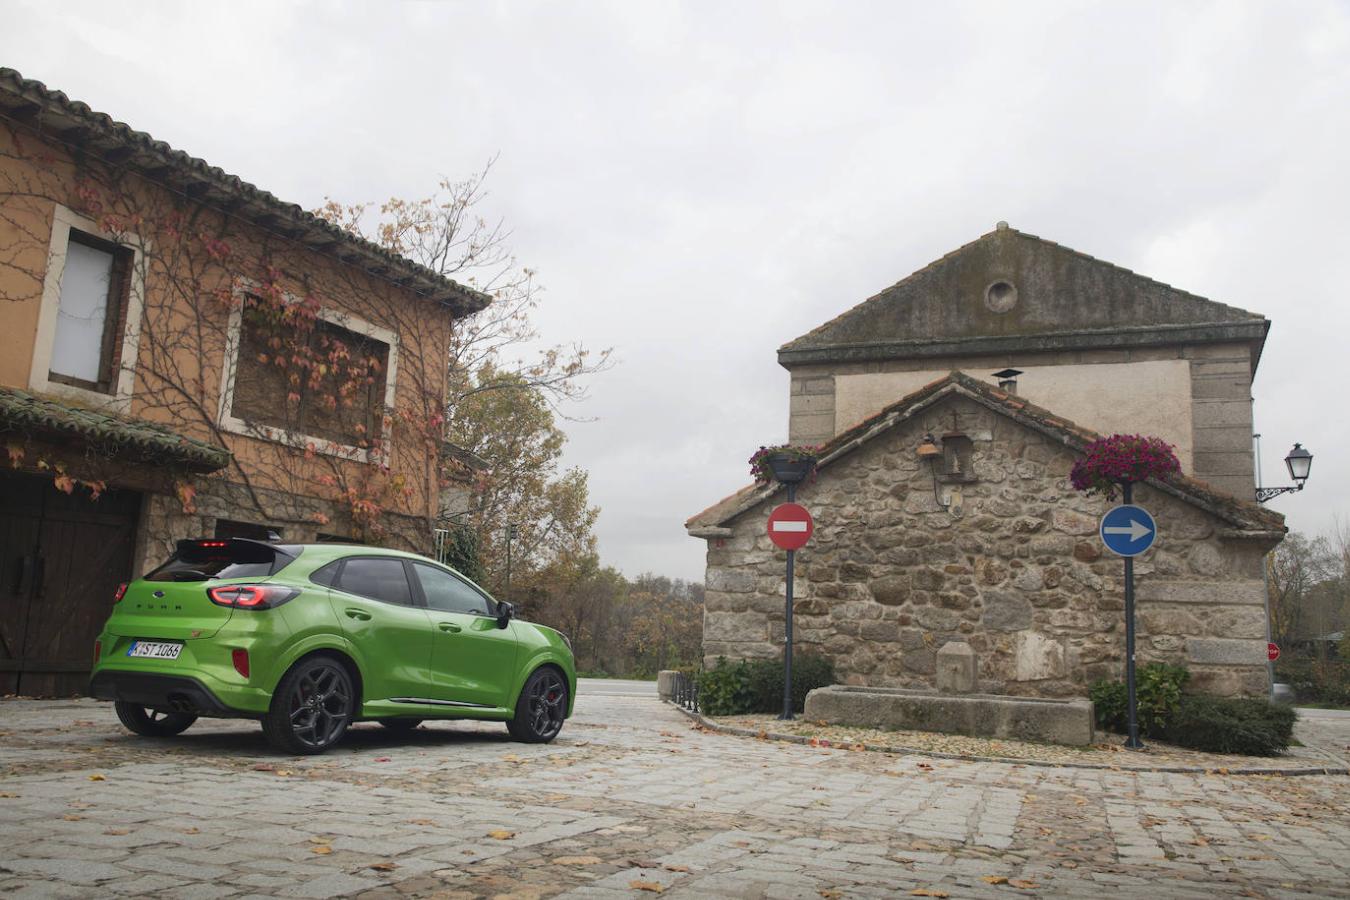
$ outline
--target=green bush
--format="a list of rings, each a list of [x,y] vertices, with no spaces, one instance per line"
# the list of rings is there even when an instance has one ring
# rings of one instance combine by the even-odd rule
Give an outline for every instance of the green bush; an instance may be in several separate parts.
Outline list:
[[[750,712],[752,708],[752,695],[750,683],[750,672],[748,664],[743,660],[731,665],[724,657],[719,657],[714,667],[700,673],[698,677],[699,707],[702,713],[713,716],[736,715]]]
[[[1166,740],[1184,747],[1212,752],[1267,756],[1277,755],[1288,748],[1297,714],[1293,708],[1254,698],[1222,698],[1200,695],[1191,695],[1184,698],[1162,737]]]
[[[783,699],[783,671],[781,658],[761,659],[731,663],[720,657],[714,667],[698,675],[700,709],[705,715],[716,716],[781,712]],[[832,663],[823,657],[807,653],[794,654],[792,685],[793,704],[796,712],[802,711],[806,694],[813,689],[835,683],[835,675]]]
[[[781,658],[754,660],[749,664],[753,711],[781,713],[783,705],[783,664]],[[803,712],[806,694],[813,689],[835,684],[835,674],[833,665],[828,659],[815,654],[795,652],[793,657],[792,678],[792,697],[794,712]]]
[[[1127,729],[1127,685],[1123,682],[1103,680],[1094,681],[1089,687],[1089,698],[1094,705],[1094,712],[1097,726],[1103,730],[1119,733],[1125,733]]]
[[[1136,674],[1136,698],[1137,716],[1140,733],[1146,736],[1161,736],[1182,702],[1182,690],[1190,677],[1189,671],[1181,666],[1158,663],[1152,663],[1139,668]],[[1124,682],[1100,680],[1090,685],[1089,696],[1093,703],[1097,722],[1100,728],[1126,734],[1128,727],[1127,687]]]

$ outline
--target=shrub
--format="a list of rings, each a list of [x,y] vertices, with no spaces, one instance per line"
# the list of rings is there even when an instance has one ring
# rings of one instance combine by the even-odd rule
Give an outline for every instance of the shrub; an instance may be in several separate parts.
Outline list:
[[[781,658],[755,660],[749,664],[753,711],[781,713],[783,704],[783,667]],[[835,675],[833,664],[827,659],[816,654],[795,652],[793,657],[792,680],[792,697],[794,712],[803,712],[806,694],[813,689],[835,684]]]
[[[1089,698],[1094,705],[1094,712],[1097,726],[1104,730],[1119,733],[1125,733],[1127,729],[1127,685],[1123,682],[1103,680],[1094,681],[1089,688]]]
[[[719,657],[714,667],[704,671],[698,675],[699,708],[706,715],[718,716],[743,714],[752,710],[749,665],[743,660],[731,665],[724,657]]]
[[[1222,698],[1200,695],[1185,696],[1162,737],[1175,744],[1204,751],[1250,755],[1273,756],[1286,750],[1292,739],[1292,730],[1297,714],[1293,708],[1254,698]]]
[[[781,659],[777,657],[732,663],[719,657],[715,666],[698,675],[700,709],[705,715],[716,716],[782,712],[783,672]],[[802,711],[806,694],[813,689],[835,683],[833,664],[822,656],[808,653],[794,654],[792,685],[793,706],[796,712]]]
[[[1163,734],[1169,721],[1176,712],[1182,700],[1182,690],[1190,677],[1189,671],[1181,666],[1158,663],[1151,663],[1138,669],[1136,675],[1136,692],[1138,725],[1141,735],[1157,737]],[[1093,703],[1097,724],[1103,729],[1125,734],[1128,729],[1127,687],[1125,683],[1100,680],[1090,685],[1089,696]]]

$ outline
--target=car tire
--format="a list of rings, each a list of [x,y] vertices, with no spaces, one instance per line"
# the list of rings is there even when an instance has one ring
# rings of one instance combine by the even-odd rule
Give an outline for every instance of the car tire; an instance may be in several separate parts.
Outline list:
[[[138,735],[154,737],[166,737],[180,734],[193,724],[198,717],[192,714],[177,712],[166,712],[145,707],[125,701],[115,701],[115,707],[118,718],[127,729]]]
[[[563,674],[552,667],[543,667],[532,673],[522,689],[517,703],[514,717],[507,722],[508,731],[515,740],[528,743],[547,743],[552,741],[560,732],[568,707],[568,688]]]
[[[262,728],[265,736],[273,748],[289,754],[308,755],[324,752],[340,740],[350,723],[356,703],[352,681],[343,663],[330,656],[316,656],[303,660],[285,674],[274,692],[268,712],[262,719]]]
[[[378,720],[380,725],[394,734],[409,734],[421,724],[423,720],[411,718],[386,718]]]

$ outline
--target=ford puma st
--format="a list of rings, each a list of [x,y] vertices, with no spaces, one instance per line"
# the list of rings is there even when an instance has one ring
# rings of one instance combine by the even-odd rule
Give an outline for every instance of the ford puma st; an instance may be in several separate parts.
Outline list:
[[[465,718],[503,721],[517,741],[553,741],[572,711],[576,687],[574,658],[567,638],[556,630],[515,618],[513,606],[493,598],[453,570],[418,555],[354,545],[273,543],[236,538],[179,541],[171,559],[145,576],[119,589],[113,611],[96,643],[89,692],[95,698],[115,701],[118,719],[134,733],[150,736],[176,736],[200,717],[256,718],[272,746],[287,753],[317,754],[337,743],[352,721],[375,720],[395,732],[413,729],[423,720]]]

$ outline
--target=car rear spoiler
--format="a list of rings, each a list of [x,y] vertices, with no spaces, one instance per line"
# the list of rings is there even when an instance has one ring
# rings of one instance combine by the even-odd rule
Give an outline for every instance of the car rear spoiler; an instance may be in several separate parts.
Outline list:
[[[283,556],[290,560],[296,559],[299,555],[291,548],[270,542],[244,538],[235,537],[226,539],[203,538],[193,539],[181,539],[176,542],[177,554],[182,556],[205,550],[228,550],[238,552],[240,556],[256,555],[262,549],[276,556]]]

